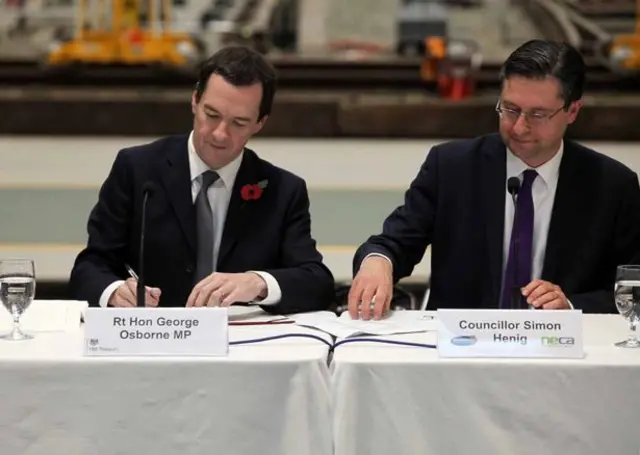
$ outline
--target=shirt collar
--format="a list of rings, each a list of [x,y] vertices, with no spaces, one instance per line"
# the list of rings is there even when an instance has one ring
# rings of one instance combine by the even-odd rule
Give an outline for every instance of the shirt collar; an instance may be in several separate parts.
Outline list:
[[[558,152],[548,161],[534,169],[538,172],[538,176],[549,188],[550,182],[557,181],[559,174],[559,170],[564,148],[564,144],[562,141]],[[511,177],[520,177],[524,171],[531,168],[509,150],[507,150],[507,179]]]
[[[191,182],[192,182],[202,174],[210,169],[197,153],[195,147],[193,140],[193,130],[188,137],[188,146],[189,162]],[[241,152],[236,158],[226,165],[216,170],[217,173],[227,189],[230,190],[232,189],[239,170],[244,152]]]

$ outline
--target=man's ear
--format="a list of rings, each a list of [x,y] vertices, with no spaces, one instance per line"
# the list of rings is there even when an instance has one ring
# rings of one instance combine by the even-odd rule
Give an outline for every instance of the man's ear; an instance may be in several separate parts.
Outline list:
[[[574,102],[570,105],[569,112],[569,119],[568,123],[570,124],[574,123],[577,117],[579,112],[584,105],[584,101],[582,100],[578,100]]]
[[[269,116],[267,115],[265,115],[261,120],[257,122],[255,129],[253,134],[257,134],[264,126]]]
[[[196,96],[196,92],[195,90],[192,94],[191,103],[192,112],[195,116],[196,112],[197,105]]]

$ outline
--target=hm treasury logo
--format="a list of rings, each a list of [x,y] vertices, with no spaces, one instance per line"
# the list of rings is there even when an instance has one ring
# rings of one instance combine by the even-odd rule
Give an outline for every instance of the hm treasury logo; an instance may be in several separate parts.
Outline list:
[[[115,347],[105,347],[104,345],[100,345],[100,342],[98,338],[90,338],[86,340],[87,352],[95,353],[100,352],[117,352],[119,348]]]
[[[457,336],[453,338],[450,340],[451,344],[458,346],[471,346],[477,343],[477,337],[472,335],[464,335],[462,336]]]

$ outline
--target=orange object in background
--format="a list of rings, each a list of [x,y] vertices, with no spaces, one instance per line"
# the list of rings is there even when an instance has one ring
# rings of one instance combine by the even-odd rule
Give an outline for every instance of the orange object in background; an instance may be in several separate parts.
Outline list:
[[[439,95],[443,98],[450,99],[456,101],[467,98],[474,94],[475,88],[475,81],[468,77],[454,77],[447,75],[445,75],[438,78],[438,89]]]
[[[444,98],[454,100],[461,100],[473,95],[475,88],[475,74],[480,65],[481,57],[477,43],[472,41],[452,40],[447,41],[444,37],[433,36],[425,39],[425,49],[426,53],[421,66],[421,78],[425,81],[436,83],[439,95]]]
[[[446,55],[446,45],[445,38],[440,36],[430,36],[424,39],[425,56],[422,61],[420,71],[422,80],[429,81],[433,81],[438,79],[439,72],[439,68]]]
[[[640,0],[637,0],[636,7],[637,11],[635,17],[635,31],[628,33],[618,34],[614,36],[609,46],[608,55],[605,62],[607,66],[617,72],[636,75],[640,74]]]
[[[444,59],[446,56],[446,51],[447,47],[446,45],[445,38],[440,36],[430,36],[425,39],[425,48],[428,52],[429,56],[435,59]]]
[[[64,66],[72,64],[107,65],[158,65],[170,68],[192,70],[202,59],[197,41],[190,34],[172,30],[172,0],[77,0],[75,6],[77,10],[76,19],[76,31],[73,39],[52,43],[51,49],[47,56],[47,65]]]
[[[144,35],[143,31],[138,28],[135,28],[128,31],[127,36],[128,41],[133,44],[141,44],[144,39]]]

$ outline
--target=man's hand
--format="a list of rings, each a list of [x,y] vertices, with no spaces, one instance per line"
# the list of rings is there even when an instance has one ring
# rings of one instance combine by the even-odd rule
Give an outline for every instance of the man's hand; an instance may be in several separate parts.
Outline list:
[[[186,307],[219,306],[227,307],[237,302],[249,302],[265,298],[267,294],[267,284],[258,274],[250,272],[242,273],[214,273],[210,275],[199,282],[193,289],[187,301]]]
[[[108,301],[108,306],[117,307],[136,307],[137,303],[136,298],[137,294],[136,290],[137,282],[134,278],[129,278],[113,292]],[[145,298],[145,307],[157,307],[160,299],[161,291],[159,288],[146,287]]]
[[[549,282],[541,280],[534,280],[522,289],[522,293],[527,299],[527,303],[532,305],[536,308],[549,309],[571,309],[568,300],[559,286]]]
[[[365,320],[369,320],[372,312],[374,319],[379,319],[388,312],[393,294],[393,282],[392,267],[389,261],[383,257],[375,256],[370,256],[363,261],[357,274],[351,286],[348,298],[348,310],[352,318],[356,319],[360,317]],[[375,303],[371,309],[370,306],[373,301]]]

